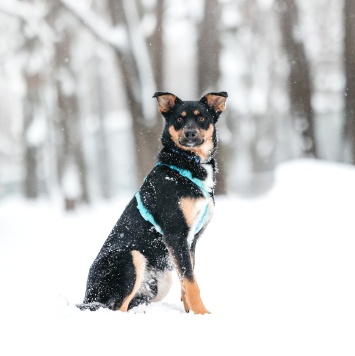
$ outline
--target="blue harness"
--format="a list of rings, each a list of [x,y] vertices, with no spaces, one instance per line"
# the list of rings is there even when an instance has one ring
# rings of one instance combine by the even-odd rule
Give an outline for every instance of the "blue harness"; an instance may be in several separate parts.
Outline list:
[[[177,167],[173,165],[169,165],[158,162],[155,166],[166,166],[173,170],[177,171],[180,175],[187,178],[196,185],[198,186],[205,196],[206,198],[210,197],[210,191],[206,187],[203,181],[197,178],[193,177],[191,171]],[[160,234],[163,234],[161,227],[157,223],[152,215],[147,209],[144,205],[140,196],[139,191],[135,195],[137,202],[137,207],[142,217],[147,221],[151,223]],[[203,213],[201,216],[200,220],[195,229],[195,235],[202,229],[205,218],[207,214],[208,208],[208,203],[207,203]]]

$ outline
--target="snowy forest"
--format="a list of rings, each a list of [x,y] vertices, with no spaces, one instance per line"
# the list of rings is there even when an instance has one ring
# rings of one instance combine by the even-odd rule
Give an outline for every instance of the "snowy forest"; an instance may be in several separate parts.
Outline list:
[[[0,0],[0,306],[0,355],[19,356],[121,355],[128,350],[133,355],[159,356],[194,355],[355,356],[355,227],[354,223],[355,179],[355,0]],[[218,168],[214,217],[198,243],[195,271],[204,302],[211,314],[199,315],[185,312],[178,273],[172,273],[172,289],[163,300],[135,307],[126,313],[101,308],[95,312],[79,310],[76,305],[83,302],[89,268],[121,213],[156,161],[164,122],[153,96],[156,91],[171,92],[183,100],[198,100],[208,92],[228,92],[227,106],[218,122],[219,146],[216,156]]]
[[[159,149],[163,120],[152,97],[156,91],[169,91],[186,100],[196,100],[209,91],[227,91],[229,95],[226,112],[218,124],[220,142],[217,158],[219,169],[217,193],[253,196],[268,191],[273,183],[275,169],[279,163],[296,158],[305,157],[355,164],[355,0],[180,0],[0,0],[0,199],[15,195],[34,200],[41,198],[54,199],[68,211],[81,205],[118,197],[136,190],[154,163]]]

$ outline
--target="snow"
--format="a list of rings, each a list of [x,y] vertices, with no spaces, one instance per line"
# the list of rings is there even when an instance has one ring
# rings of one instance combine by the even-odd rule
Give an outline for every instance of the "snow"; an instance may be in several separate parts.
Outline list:
[[[355,315],[355,227],[354,223],[355,179],[355,168],[346,165],[310,160],[296,160],[279,165],[274,188],[268,193],[257,198],[245,200],[235,196],[217,197],[214,217],[197,247],[196,258],[196,273],[205,305],[212,313],[208,315],[185,314],[181,303],[178,283],[175,274],[172,289],[164,300],[148,306],[140,306],[127,313],[100,310],[96,312],[80,311],[73,305],[82,301],[88,269],[118,217],[130,197],[109,203],[104,203],[66,215],[50,202],[29,203],[15,198],[0,201],[0,330],[0,355],[119,355],[127,352],[132,355],[202,355],[206,353],[224,355],[354,355]]]

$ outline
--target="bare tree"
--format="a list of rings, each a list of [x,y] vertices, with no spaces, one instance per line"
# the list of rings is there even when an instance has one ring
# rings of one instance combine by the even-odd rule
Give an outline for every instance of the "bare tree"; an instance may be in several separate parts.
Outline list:
[[[35,140],[31,140],[31,132],[34,128],[36,116],[41,107],[41,88],[43,79],[40,73],[31,73],[25,70],[26,94],[24,101],[24,117],[23,136],[25,160],[24,161],[25,165],[24,188],[25,197],[32,199],[37,198],[39,193],[38,160],[38,156],[40,148]],[[25,48],[31,53],[29,49],[31,41],[27,41]]]
[[[113,26],[123,26],[127,33],[126,51],[122,51],[116,47],[115,49],[117,61],[121,70],[123,85],[125,89],[128,107],[132,118],[133,126],[133,130],[135,141],[138,172],[140,180],[149,172],[155,160],[159,148],[158,134],[161,130],[160,120],[156,121],[156,113],[148,113],[145,109],[144,104],[147,100],[146,95],[152,96],[145,88],[149,87],[150,82],[154,81],[154,76],[150,77],[146,76],[149,72],[153,73],[153,66],[152,66],[145,39],[138,30],[140,21],[136,0],[109,0],[108,2]],[[152,92],[154,86],[150,85]],[[156,73],[161,70],[157,68]],[[144,71],[148,72],[143,75]],[[159,64],[155,67],[158,68]]]
[[[219,64],[220,50],[220,31],[219,27],[220,19],[220,15],[219,0],[205,0],[204,7],[203,17],[199,26],[198,47],[198,90],[200,94],[202,94],[209,90],[216,90],[216,86],[218,83],[220,76]]]
[[[36,120],[36,116],[39,115],[42,107],[41,98],[42,100],[42,95],[43,77],[39,71],[32,72],[30,69],[28,64],[24,71],[24,77],[26,85],[26,94],[24,100],[24,122],[23,131],[24,153],[25,172],[24,181],[24,193],[26,198],[32,199],[37,198],[39,194],[38,157],[40,149],[39,144],[36,139],[32,138],[35,128]],[[27,37],[24,48],[28,55],[29,56],[34,56],[34,51],[36,51],[36,39],[34,38],[28,39]]]
[[[149,101],[156,88],[154,74],[148,47],[140,26],[141,19],[139,14],[137,0],[108,0],[108,11],[111,18],[112,26],[106,23],[89,9],[85,8],[82,12],[80,7],[68,0],[60,0],[61,4],[64,6],[86,26],[97,38],[112,46],[115,52],[118,66],[120,71],[128,109],[132,118],[136,152],[136,160],[138,169],[139,181],[148,173],[155,161],[159,146],[158,134],[161,130],[161,120],[156,120],[156,109],[153,101]],[[161,14],[162,4],[158,3],[158,14]],[[117,40],[117,28],[122,36]]]
[[[344,7],[344,20],[345,36],[344,38],[345,42],[344,59],[346,80],[345,99],[345,127],[344,134],[346,149],[350,149],[350,158],[352,163],[355,164],[355,2],[352,0],[345,0]]]
[[[111,171],[109,161],[110,163],[110,152],[107,137],[107,130],[105,125],[106,105],[106,96],[103,75],[103,66],[102,59],[97,56],[93,57],[94,64],[94,68],[93,68],[95,85],[94,87],[96,99],[96,111],[98,119],[98,126],[96,138],[98,162],[98,169],[99,183],[102,197],[106,199],[111,198],[112,190]]]
[[[43,107],[43,93],[44,81],[43,64],[41,39],[31,25],[31,21],[25,18],[24,14],[27,9],[31,15],[35,8],[31,1],[25,4],[17,3],[18,7],[11,7],[18,10],[9,14],[16,16],[21,22],[21,28],[23,36],[23,42],[22,51],[24,55],[25,61],[23,69],[23,74],[26,91],[23,102],[23,134],[24,156],[24,194],[26,198],[34,199],[38,197],[40,190],[39,165],[39,157],[42,147],[41,138],[38,137],[38,133],[39,125],[44,124],[40,121],[44,118]]]
[[[64,27],[61,22],[63,13],[61,8],[53,4],[51,7],[50,21],[57,34],[57,39],[55,43],[54,79],[57,97],[57,113],[55,121],[55,134],[57,146],[58,176],[63,195],[66,210],[71,210],[75,209],[77,203],[89,203],[89,199],[86,164],[83,149],[82,136],[82,132],[80,120],[81,118],[78,103],[78,92],[76,86],[75,70],[72,67],[72,41],[74,37],[74,30],[66,23]]]
[[[38,117],[42,104],[42,96],[43,76],[40,69],[34,64],[34,58],[38,59],[39,49],[41,44],[36,34],[30,30],[29,25],[35,11],[35,8],[31,2],[27,3],[23,3],[18,1],[9,2],[0,5],[0,11],[19,20],[21,24],[21,30],[23,39],[22,50],[25,58],[25,62],[23,68],[22,67],[25,86],[25,95],[23,105],[23,133],[24,167],[23,188],[25,197],[31,199],[37,198],[39,194],[38,157],[40,148],[38,143],[33,134],[35,129],[36,117]]]
[[[203,16],[201,22],[198,27],[198,51],[197,55],[198,81],[198,90],[200,95],[201,95],[209,91],[216,91],[221,90],[221,88],[217,88],[220,75],[219,61],[221,48],[220,41],[220,30],[219,26],[220,20],[220,6],[218,0],[205,0]],[[216,193],[221,194],[226,192],[226,177],[227,149],[223,144],[223,140],[219,143],[218,158],[218,168],[219,166],[218,183]]]
[[[44,137],[40,137],[41,131],[46,130],[46,108],[49,106],[44,103],[44,95],[46,76],[44,61],[45,46],[55,50],[55,63],[54,74],[58,103],[58,114],[55,120],[56,127],[56,136],[58,145],[57,154],[59,179],[64,197],[66,209],[74,209],[76,201],[89,202],[85,164],[81,141],[81,131],[79,125],[80,118],[75,88],[74,71],[70,68],[71,46],[73,35],[67,27],[56,29],[60,15],[60,9],[52,2],[48,1],[50,11],[47,18],[34,1],[25,2],[13,1],[3,11],[20,19],[22,24],[24,43],[23,48],[26,60],[24,67],[24,81],[26,85],[26,94],[24,100],[24,126],[23,137],[25,156],[25,166],[24,193],[27,198],[36,198],[39,193],[39,167],[43,164],[41,154],[43,150],[43,141]],[[53,28],[57,30],[57,41],[54,46]],[[73,186],[77,192],[73,194]],[[52,24],[50,28],[47,20]]]
[[[235,11],[241,20],[224,29],[223,43],[227,51],[234,46],[239,49],[236,60],[239,66],[248,69],[238,73],[234,79],[237,83],[237,92],[232,93],[234,100],[230,102],[228,126],[231,132],[229,140],[230,154],[234,159],[229,161],[229,188],[241,194],[247,196],[262,193],[269,189],[273,181],[273,171],[275,166],[276,136],[276,115],[277,111],[274,98],[279,95],[275,89],[278,78],[275,72],[275,58],[279,58],[279,51],[278,34],[280,27],[272,7],[264,6],[260,1],[254,0],[234,3],[234,8],[226,4],[228,12]],[[247,33],[249,40],[244,40]]]
[[[155,14],[156,20],[156,26],[154,31],[148,39],[150,52],[150,56],[152,60],[152,64],[157,91],[164,91],[163,85],[164,85],[163,69],[164,63],[164,56],[163,33],[163,24],[164,10],[165,0],[156,0]]]
[[[303,146],[302,148],[304,155],[309,156],[317,157],[317,151],[315,135],[315,129],[314,118],[311,101],[312,95],[312,86],[309,65],[306,55],[302,38],[299,31],[298,8],[295,0],[277,0],[276,7],[280,14],[280,21],[283,45],[289,61],[290,69],[288,84],[290,101],[291,116],[295,122],[296,128],[302,133],[303,139]]]

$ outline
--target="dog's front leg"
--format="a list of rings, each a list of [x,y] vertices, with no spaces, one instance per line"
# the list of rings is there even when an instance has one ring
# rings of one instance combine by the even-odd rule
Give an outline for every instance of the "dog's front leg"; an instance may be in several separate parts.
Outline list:
[[[167,235],[164,239],[170,255],[179,276],[182,293],[182,300],[186,311],[190,310],[196,314],[204,314],[209,313],[202,301],[200,294],[200,290],[193,271],[193,264],[188,244],[186,238],[175,235]]]
[[[183,284],[181,284],[181,301],[183,302],[184,308],[186,312],[189,312],[190,308],[189,309],[189,305],[186,299],[186,295],[185,290],[183,287]],[[192,265],[192,269],[194,270],[195,262],[195,249],[193,244],[190,249],[190,256]]]

